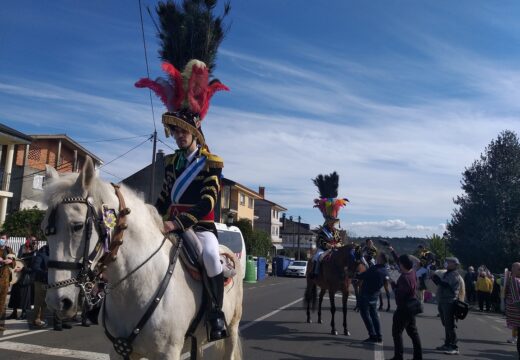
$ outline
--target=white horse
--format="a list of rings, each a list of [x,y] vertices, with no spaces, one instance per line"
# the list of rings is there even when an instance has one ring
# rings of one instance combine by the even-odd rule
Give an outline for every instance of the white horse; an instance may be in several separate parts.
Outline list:
[[[163,242],[162,219],[154,208],[146,204],[131,190],[123,186],[120,190],[131,213],[126,218],[127,227],[123,236],[124,243],[120,248],[116,259],[108,265],[103,275],[109,284],[117,284],[119,280],[124,279],[117,287],[108,292],[104,300],[105,311],[100,311],[100,325],[104,315],[108,332],[115,338],[124,338],[128,337],[150,304],[155,300],[154,296],[168,269],[172,245],[170,241]],[[119,206],[119,201],[112,186],[98,178],[91,159],[87,159],[80,174],[68,174],[60,176],[53,168],[47,167],[47,182],[45,188],[45,198],[48,208],[42,227],[46,229],[50,215],[55,225],[55,235],[49,235],[50,260],[81,263],[84,255],[87,233],[84,225],[88,207],[86,203],[63,203],[64,198],[91,198],[98,217],[103,203],[116,210]],[[184,266],[177,263],[168,287],[151,318],[141,330],[133,343],[132,359],[180,359],[185,343],[185,335],[201,304],[204,290],[201,281],[194,281]],[[228,324],[229,337],[216,343],[219,357],[226,360],[242,358],[238,328],[242,313],[243,288],[241,267],[237,266],[237,273],[232,284],[226,287],[223,308]],[[73,285],[47,289],[46,304],[61,317],[69,317],[74,314],[80,289]],[[79,270],[70,270],[59,268],[49,268],[49,284],[61,282],[77,276]],[[207,340],[203,318],[195,333],[198,345],[198,354],[202,355],[201,345]],[[93,225],[88,253],[94,252],[99,235]],[[238,263],[229,249],[220,247],[227,253]],[[147,260],[157,249],[161,249],[151,259]],[[140,268],[124,280],[134,270],[142,264]],[[115,356],[115,350],[110,357]]]

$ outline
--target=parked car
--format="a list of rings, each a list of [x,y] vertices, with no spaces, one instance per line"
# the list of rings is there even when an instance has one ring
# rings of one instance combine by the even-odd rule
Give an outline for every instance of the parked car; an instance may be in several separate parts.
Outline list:
[[[235,255],[239,260],[242,268],[243,278],[245,278],[246,262],[246,248],[244,240],[241,232],[239,228],[235,226],[228,226],[222,223],[215,223],[217,229],[218,235],[218,240],[220,244],[225,246],[229,248]]]
[[[307,268],[307,262],[305,261],[292,261],[287,268],[285,272],[286,277],[287,276],[291,276],[304,277],[306,276]]]

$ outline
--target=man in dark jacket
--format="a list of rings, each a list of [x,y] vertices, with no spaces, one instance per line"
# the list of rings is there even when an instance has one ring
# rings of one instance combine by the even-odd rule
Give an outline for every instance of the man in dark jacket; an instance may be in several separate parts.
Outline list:
[[[445,268],[448,270],[440,278],[437,274],[432,277],[433,282],[437,285],[437,294],[438,308],[442,324],[445,329],[445,344],[436,348],[437,350],[444,351],[445,354],[452,355],[458,355],[459,353],[457,342],[457,338],[455,330],[455,302],[458,298],[461,285],[460,276],[456,270],[460,264],[458,259],[455,257],[446,258]]]
[[[407,305],[409,301],[416,298],[416,287],[417,281],[415,272],[413,269],[413,262],[408,255],[402,255],[398,258],[401,274],[396,283],[392,281],[391,284],[395,294],[397,308],[393,316],[392,334],[394,342],[394,356],[391,360],[403,360],[403,354],[404,350],[402,334],[405,328],[412,341],[414,352],[413,360],[422,360],[422,350],[420,338],[417,330],[416,323],[415,314],[410,312]]]
[[[377,303],[379,296],[381,287],[384,285],[385,280],[389,278],[389,275],[386,269],[386,265],[388,261],[387,257],[384,253],[380,253],[377,258],[377,264],[371,267],[365,272],[358,275],[358,279],[362,281],[360,292],[359,306],[361,315],[370,336],[363,342],[373,342],[377,343],[382,342],[382,337],[380,323],[377,308]]]
[[[34,275],[35,303],[34,307],[35,317],[33,322],[33,326],[41,328],[46,326],[45,318],[46,306],[45,298],[46,296],[46,286],[48,282],[47,278],[48,274],[48,267],[49,249],[48,244],[39,249],[33,258],[31,267]]]
[[[465,288],[466,292],[466,299],[468,303],[474,303],[476,300],[476,290],[475,285],[477,280],[478,274],[474,271],[474,267],[473,266],[469,266],[467,270],[467,272],[464,277]]]

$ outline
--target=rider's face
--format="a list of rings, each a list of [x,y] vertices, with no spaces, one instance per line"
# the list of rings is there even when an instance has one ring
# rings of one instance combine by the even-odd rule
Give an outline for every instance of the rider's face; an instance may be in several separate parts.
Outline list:
[[[190,132],[185,130],[178,127],[173,128],[173,136],[179,148],[184,149],[188,148],[192,143],[193,141],[193,136]]]

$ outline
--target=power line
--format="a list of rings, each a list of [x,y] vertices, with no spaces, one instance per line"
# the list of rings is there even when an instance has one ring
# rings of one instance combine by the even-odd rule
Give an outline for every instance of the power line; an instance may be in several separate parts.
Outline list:
[[[147,139],[135,146],[129,149],[129,150],[113,159],[99,167],[99,169],[100,169],[112,163],[117,160],[126,155],[130,152],[134,150],[142,145],[148,141],[152,139],[153,135],[152,135],[147,138]]]
[[[142,137],[146,137],[150,135],[146,134],[143,134],[145,135],[139,135],[130,137],[118,138],[106,139],[96,140],[78,141],[77,142],[82,144],[89,143],[107,142],[111,141],[128,140]]]
[[[176,149],[175,149],[160,139],[158,138],[157,140],[167,147],[174,151],[176,151]]]
[[[139,0],[139,8],[140,20],[142,36],[145,60],[147,73],[148,78],[150,78],[149,66],[148,61],[146,43],[144,29],[141,0]],[[153,105],[151,89],[147,89],[149,90],[149,95],[152,114],[152,116],[154,127],[154,131],[156,131],[156,125],[154,113],[154,109]]]

